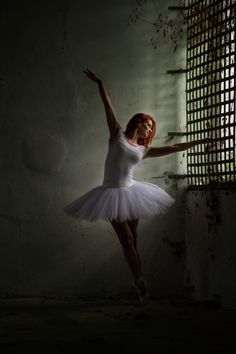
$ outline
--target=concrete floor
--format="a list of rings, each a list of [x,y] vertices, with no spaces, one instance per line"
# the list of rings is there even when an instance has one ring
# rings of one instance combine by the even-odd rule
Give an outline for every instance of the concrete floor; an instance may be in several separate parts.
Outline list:
[[[151,299],[148,304],[141,308],[135,298],[128,299],[123,297],[114,299],[76,299],[71,300],[37,298],[33,299],[0,299],[0,347],[1,353],[58,353],[86,353],[101,354],[108,353],[112,354],[167,353],[186,353],[190,354],[217,353],[227,354],[235,352],[235,338],[236,310],[217,308],[208,304],[198,304],[182,299]]]

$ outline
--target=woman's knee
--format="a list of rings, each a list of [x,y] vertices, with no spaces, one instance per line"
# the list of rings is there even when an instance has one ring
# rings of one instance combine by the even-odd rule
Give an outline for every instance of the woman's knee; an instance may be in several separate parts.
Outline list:
[[[138,233],[137,232],[137,228],[139,220],[138,219],[136,220],[129,221],[129,226],[133,236],[135,244],[137,244]]]
[[[132,234],[129,232],[123,235],[121,235],[120,239],[121,245],[122,243],[123,248],[128,249],[130,249],[134,247],[134,240]]]

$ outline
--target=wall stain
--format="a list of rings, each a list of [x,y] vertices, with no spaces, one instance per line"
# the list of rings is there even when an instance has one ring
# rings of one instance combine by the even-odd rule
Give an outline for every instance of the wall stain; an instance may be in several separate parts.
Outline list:
[[[208,227],[208,232],[211,232],[212,230],[216,231],[216,226],[220,223],[221,223],[220,201],[219,195],[216,190],[210,189],[206,192],[206,216]]]
[[[181,260],[181,258],[185,256],[185,252],[186,248],[185,240],[177,241],[172,241],[166,236],[164,237],[162,237],[163,242],[167,244],[172,250],[172,253],[174,257],[175,257],[177,262]]]

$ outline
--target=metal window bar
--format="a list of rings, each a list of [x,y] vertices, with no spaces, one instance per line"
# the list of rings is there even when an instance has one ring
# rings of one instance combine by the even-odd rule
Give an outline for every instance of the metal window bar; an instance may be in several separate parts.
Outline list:
[[[210,137],[218,139],[216,143],[206,149],[204,145],[197,145],[187,151],[187,159],[188,181],[189,187],[196,188],[207,186],[211,184],[226,185],[236,181],[236,116],[235,112],[236,88],[235,31],[236,9],[236,0],[186,0],[187,18],[186,96],[187,108],[187,137],[189,141]]]

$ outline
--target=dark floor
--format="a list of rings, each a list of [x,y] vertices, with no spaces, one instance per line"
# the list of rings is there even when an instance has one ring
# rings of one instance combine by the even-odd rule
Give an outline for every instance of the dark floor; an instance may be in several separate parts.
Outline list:
[[[228,310],[205,304],[198,304],[182,299],[151,299],[148,305],[140,307],[134,299],[128,300],[123,299],[75,300],[41,299],[0,299],[0,347],[1,353],[79,353],[96,353],[122,354],[155,353],[159,354],[166,353],[186,353],[191,354],[214,353],[235,353],[235,337],[236,311],[232,309]]]

